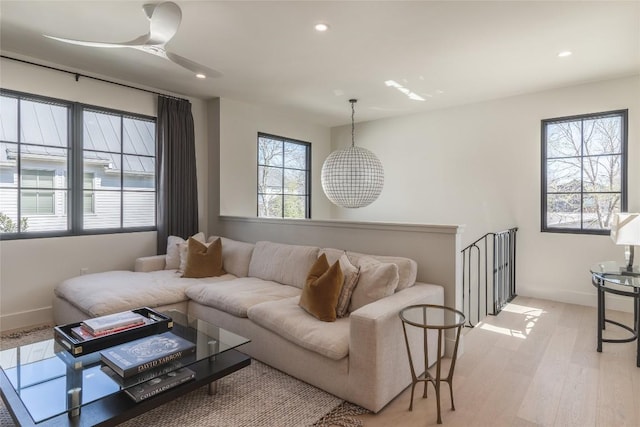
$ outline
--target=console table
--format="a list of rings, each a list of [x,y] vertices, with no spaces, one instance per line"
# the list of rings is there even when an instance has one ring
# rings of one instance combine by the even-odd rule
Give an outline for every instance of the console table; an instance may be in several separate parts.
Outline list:
[[[640,328],[640,273],[636,271],[626,271],[625,265],[610,261],[595,264],[591,269],[592,279],[592,284],[598,289],[597,296],[598,315],[597,328],[597,351],[602,353],[602,343],[621,343],[637,341],[637,350],[636,365],[640,368],[640,341],[638,338],[638,332]],[[626,325],[616,321],[606,318],[605,307],[605,293],[614,294],[633,298],[633,310],[634,314],[632,326]],[[606,323],[612,324],[624,329],[630,333],[630,337],[619,339],[603,338],[602,332],[605,328]]]

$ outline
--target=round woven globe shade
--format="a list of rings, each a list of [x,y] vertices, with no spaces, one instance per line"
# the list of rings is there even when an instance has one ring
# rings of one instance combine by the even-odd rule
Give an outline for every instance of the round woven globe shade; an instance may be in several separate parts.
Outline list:
[[[335,151],[328,156],[323,165],[321,175],[322,186],[326,195],[332,203],[345,208],[361,208],[369,205],[377,199],[383,189],[384,181],[384,172],[382,164],[375,154],[364,148],[353,146],[345,149]]]

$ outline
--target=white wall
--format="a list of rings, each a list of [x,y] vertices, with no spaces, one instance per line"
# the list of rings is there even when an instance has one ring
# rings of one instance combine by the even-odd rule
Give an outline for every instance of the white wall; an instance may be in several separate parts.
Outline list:
[[[323,162],[330,152],[330,129],[325,127],[266,108],[223,98],[219,100],[220,118],[220,215],[256,217],[257,213],[257,133],[262,132],[312,143],[311,184],[312,192],[311,213],[313,219],[326,219],[330,217],[330,203],[323,193],[320,180],[320,174]]]
[[[13,329],[35,324],[52,321],[51,306],[54,286],[62,280],[80,274],[80,268],[87,268],[90,273],[116,269],[132,269],[136,257],[155,254],[155,232],[5,241],[0,241],[0,330]],[[3,59],[0,63],[0,86],[3,88],[142,114],[156,117],[157,97],[152,94],[83,78],[76,82],[72,75]],[[206,102],[191,98],[195,129],[200,228],[207,232],[208,183]]]
[[[356,124],[356,144],[370,149],[378,155],[385,168],[385,186],[379,199],[367,208],[352,210],[333,208],[332,215],[334,219],[390,221],[404,221],[433,224],[442,223],[467,225],[461,241],[464,246],[487,232],[518,226],[518,294],[588,305],[596,305],[595,291],[590,282],[589,266],[597,261],[607,259],[623,260],[623,249],[613,245],[607,236],[567,235],[540,232],[540,120],[549,118],[629,108],[629,211],[640,211],[640,76],[588,84],[421,114]],[[350,125],[332,129],[332,148],[345,147],[350,142]],[[629,308],[614,299],[610,307]]]

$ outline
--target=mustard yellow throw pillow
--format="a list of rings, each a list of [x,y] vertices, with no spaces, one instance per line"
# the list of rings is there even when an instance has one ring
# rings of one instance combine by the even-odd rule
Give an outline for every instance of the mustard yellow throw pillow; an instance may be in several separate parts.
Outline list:
[[[310,314],[322,321],[332,322],[336,320],[336,308],[343,284],[344,277],[338,260],[330,267],[325,254],[322,254],[314,263],[309,272],[300,298],[299,305]]]
[[[222,245],[220,237],[208,245],[200,242],[193,238],[189,238],[188,243],[188,250],[186,266],[182,277],[187,278],[198,278],[220,276],[224,274],[222,259]]]

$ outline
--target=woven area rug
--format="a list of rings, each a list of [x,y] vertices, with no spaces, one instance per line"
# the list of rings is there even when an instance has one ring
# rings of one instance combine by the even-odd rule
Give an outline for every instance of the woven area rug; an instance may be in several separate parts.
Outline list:
[[[217,395],[209,396],[205,386],[121,425],[126,427],[151,426],[193,426],[214,427],[277,426],[356,427],[364,425],[355,416],[369,412],[359,407],[348,403],[332,395],[252,359],[251,365],[228,376],[219,381]],[[46,327],[0,337],[0,348],[6,349],[52,337],[52,328]],[[15,426],[3,403],[0,400],[0,426]]]

